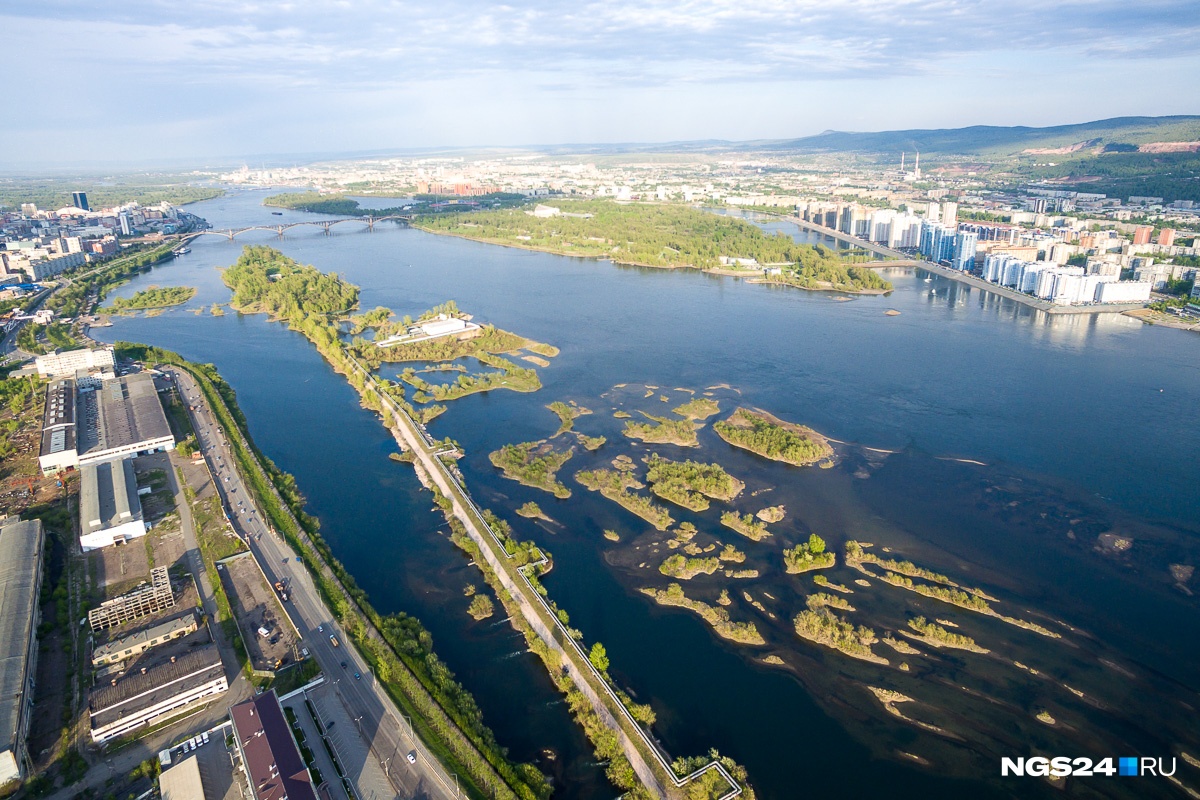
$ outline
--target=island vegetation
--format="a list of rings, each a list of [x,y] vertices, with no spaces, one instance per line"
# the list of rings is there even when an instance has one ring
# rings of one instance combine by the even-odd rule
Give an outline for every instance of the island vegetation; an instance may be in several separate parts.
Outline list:
[[[653,502],[650,498],[632,491],[644,486],[628,472],[619,470],[598,469],[591,471],[583,471],[576,473],[575,480],[592,491],[599,491],[601,495],[615,502],[648,522],[659,530],[666,530],[674,521],[669,512]]]
[[[597,450],[607,442],[607,438],[603,436],[593,437],[589,437],[580,433],[576,432],[578,437],[579,442],[583,445],[586,450],[591,451]]]
[[[674,413],[690,420],[704,420],[720,412],[718,400],[702,397],[697,397],[673,409]]]
[[[762,411],[738,408],[729,419],[715,423],[713,429],[727,443],[770,459],[798,466],[808,465],[829,457],[833,451],[825,438],[808,428],[784,422]]]
[[[619,204],[603,200],[557,200],[553,206],[559,213],[542,217],[517,209],[418,217],[413,224],[427,231],[460,236],[474,240],[576,256],[609,258],[618,263],[674,268],[714,269],[723,266],[723,259],[745,259],[763,267],[771,265],[779,269],[778,279],[803,288],[835,288],[851,291],[891,289],[891,285],[867,268],[857,267],[828,248],[797,243],[784,233],[769,234],[749,221],[685,206],[658,204]]]
[[[836,555],[832,552],[826,550],[826,542],[814,532],[805,543],[798,544],[792,548],[784,550],[783,555],[787,573],[792,574],[801,573],[816,569],[830,568],[836,564]]]
[[[766,524],[757,520],[754,515],[747,513],[743,517],[732,511],[727,511],[722,513],[720,520],[721,524],[754,541],[760,541],[772,535],[768,530]]]
[[[809,610],[816,611],[826,607],[848,612],[852,612],[856,610],[848,601],[843,598],[828,594],[829,593],[819,592],[808,596],[806,599],[806,605]]]
[[[677,420],[664,417],[658,417],[641,412],[647,419],[658,424],[642,423],[627,420],[622,433],[627,437],[654,444],[674,444],[682,446],[698,446],[698,440],[695,427],[689,419]]]
[[[494,605],[489,595],[478,593],[474,595],[468,609],[468,614],[473,618],[478,621],[492,616],[494,612]]]
[[[942,626],[929,622],[922,615],[909,620],[907,624],[916,634],[903,633],[918,638],[931,646],[966,650],[978,653],[989,653],[987,649],[981,647],[971,638],[964,635],[952,633]]]
[[[528,501],[516,509],[516,513],[520,516],[532,519],[540,519],[544,521],[550,521],[550,518],[545,514],[537,503],[533,501]]]
[[[580,406],[573,402],[569,404],[559,401],[555,401],[546,406],[560,418],[560,426],[554,437],[572,430],[574,421],[578,417],[591,414],[591,410]]]
[[[746,560],[746,554],[742,551],[738,550],[733,544],[726,544],[718,555],[719,560],[723,562],[742,563]]]
[[[720,560],[716,558],[689,558],[680,554],[673,554],[663,561],[658,570],[664,575],[683,580],[689,580],[697,575],[704,574],[710,575],[716,572],[720,567]]]
[[[139,291],[129,298],[118,298],[112,301],[104,311],[112,313],[119,313],[139,310],[164,308],[184,304],[195,296],[197,290],[192,287],[181,286],[169,287],[152,287]]]
[[[648,469],[646,478],[652,492],[662,498],[693,511],[703,511],[709,507],[708,498],[729,501],[742,491],[744,484],[731,476],[718,464],[708,464],[692,461],[682,462],[667,460],[653,453],[647,461]]]
[[[763,508],[754,515],[760,520],[766,523],[776,523],[781,521],[785,518],[786,514],[784,506],[780,505]]]
[[[856,626],[843,620],[824,608],[816,610],[801,611],[793,620],[795,632],[802,638],[834,649],[854,658],[884,665],[889,664],[888,660],[875,654],[870,646],[879,640],[873,630],[864,626]]]
[[[503,476],[525,485],[544,490],[559,498],[569,498],[572,491],[556,479],[557,471],[573,456],[574,448],[570,448],[564,451],[556,451],[548,443],[537,441],[506,445],[488,455],[492,465],[502,470]]]
[[[660,605],[681,607],[686,608],[698,614],[711,625],[718,636],[739,643],[753,645],[763,645],[765,641],[752,622],[732,622],[726,607],[717,608],[686,596],[680,584],[672,582],[664,591],[647,588],[640,589],[643,593],[651,597]]]

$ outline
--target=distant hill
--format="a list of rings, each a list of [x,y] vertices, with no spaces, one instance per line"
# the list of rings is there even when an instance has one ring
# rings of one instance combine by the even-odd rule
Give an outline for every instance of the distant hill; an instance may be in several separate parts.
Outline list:
[[[1040,128],[1024,127],[974,126],[954,129],[908,130],[867,133],[831,131],[809,137],[758,144],[765,149],[810,152],[849,151],[875,153],[910,152],[917,150],[927,154],[999,156],[1016,155],[1026,150],[1039,150],[1103,148],[1110,152],[1133,151],[1140,145],[1164,142],[1200,142],[1200,116],[1166,116],[1162,117],[1122,117],[1085,123]]]

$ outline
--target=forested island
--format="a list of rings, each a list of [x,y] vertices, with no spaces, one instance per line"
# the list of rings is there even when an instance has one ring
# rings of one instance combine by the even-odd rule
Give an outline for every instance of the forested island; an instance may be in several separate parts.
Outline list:
[[[654,453],[648,460],[647,480],[653,493],[662,498],[693,511],[703,511],[709,507],[709,498],[725,501],[733,499],[744,487],[743,483],[730,475],[718,464],[706,464],[692,461],[678,462],[664,459]]]
[[[656,424],[627,421],[622,433],[627,437],[655,444],[674,444],[682,446],[697,446],[698,441],[695,427],[690,419],[677,420],[665,417],[660,417],[641,412],[647,419]]]
[[[715,214],[687,206],[647,204],[618,204],[603,200],[557,200],[545,217],[521,208],[418,216],[413,225],[429,232],[454,235],[479,241],[575,256],[608,258],[618,263],[656,267],[710,269],[721,268],[724,259],[744,259],[762,267],[750,273],[762,275],[764,267],[780,270],[769,279],[807,289],[836,289],[849,292],[890,291],[893,286],[866,267],[852,265],[827,248],[796,243],[791,237],[781,233],[771,235],[743,219]]]
[[[646,497],[631,490],[645,486],[626,471],[599,469],[598,470],[577,472],[575,476],[576,481],[592,491],[599,491],[601,495],[617,503],[661,530],[666,530],[674,521],[669,512]]]
[[[714,423],[713,430],[724,440],[731,445],[745,449],[767,458],[798,466],[803,466],[818,462],[832,455],[833,451],[826,439],[807,427],[784,422],[763,411],[739,408],[729,419]]]
[[[556,479],[557,472],[572,456],[574,452],[573,448],[560,452],[556,451],[549,445],[543,442],[530,442],[526,443],[507,445],[489,455],[489,459],[494,466],[502,470],[504,477],[517,481],[524,485],[545,490],[560,498],[570,497],[571,491]]]
[[[118,298],[112,301],[104,311],[114,313],[118,313],[130,311],[164,308],[183,304],[190,300],[195,295],[197,290],[192,287],[163,287],[151,286],[145,290],[139,291],[129,298]]]
[[[678,583],[672,583],[664,590],[644,588],[640,591],[651,597],[660,605],[675,606],[686,608],[698,614],[708,622],[719,636],[742,644],[763,645],[765,641],[753,622],[733,622],[725,608],[716,608],[705,603],[687,597]]]

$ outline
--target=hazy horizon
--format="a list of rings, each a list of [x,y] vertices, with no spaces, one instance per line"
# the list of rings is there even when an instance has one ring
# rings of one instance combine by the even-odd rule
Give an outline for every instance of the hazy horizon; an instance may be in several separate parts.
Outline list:
[[[552,146],[556,143],[646,143],[799,138],[827,130],[864,131],[997,125],[1051,126],[1115,117],[1187,114],[1200,109],[1200,89],[1180,77],[1200,72],[1200,4],[1181,2],[1120,3],[1104,0],[1048,4],[1018,0],[1002,8],[960,0],[932,3],[900,0],[614,2],[582,4],[565,11],[545,1],[520,7],[452,0],[433,6],[361,0],[331,10],[326,3],[218,0],[199,6],[131,0],[117,8],[72,0],[7,4],[0,12],[8,46],[0,58],[17,92],[16,111],[0,120],[0,165],[10,171],[24,166],[229,161],[274,154],[281,158],[424,149]]]

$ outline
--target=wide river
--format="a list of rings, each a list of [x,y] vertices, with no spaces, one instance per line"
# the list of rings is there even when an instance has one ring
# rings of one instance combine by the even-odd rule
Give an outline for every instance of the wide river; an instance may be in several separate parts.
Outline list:
[[[885,715],[867,693],[823,697],[823,680],[861,679],[839,654],[794,640],[812,677],[764,665],[758,653],[723,642],[687,610],[658,608],[635,589],[660,584],[611,552],[599,528],[621,526],[632,538],[648,527],[572,481],[576,468],[604,465],[626,442],[611,410],[633,396],[612,391],[619,384],[716,391],[726,413],[730,396],[843,442],[838,469],[786,469],[725,448],[706,430],[701,459],[718,460],[752,488],[776,492],[736,506],[743,512],[785,499],[789,517],[780,530],[817,530],[837,550],[851,537],[893,547],[898,555],[983,585],[1025,616],[1064,620],[1089,632],[1126,671],[1091,675],[1097,687],[1143,673],[1170,702],[1195,706],[1200,682],[1200,619],[1195,598],[1175,586],[1168,564],[1196,565],[1200,528],[1196,512],[1200,481],[1200,337],[1114,315],[1051,316],[917,270],[887,275],[897,288],[889,297],[846,298],[689,272],[642,269],[492,246],[391,226],[368,232],[347,223],[326,236],[317,228],[196,240],[190,252],[119,289],[117,297],[154,285],[193,285],[199,292],[186,306],[154,317],[117,318],[96,336],[155,344],[215,365],[235,389],[256,443],[283,469],[294,474],[329,543],[381,612],[411,612],[432,631],[436,650],[475,697],[502,744],[554,775],[562,798],[610,797],[612,791],[541,665],[507,623],[469,620],[462,588],[480,577],[452,544],[410,468],[387,459],[395,442],[302,336],[259,316],[211,315],[206,308],[230,299],[217,269],[235,262],[244,243],[263,243],[360,285],[363,309],[381,305],[412,315],[450,299],[482,321],[561,348],[534,395],[499,391],[458,400],[429,429],[465,445],[462,473],[480,505],[494,508],[555,555],[555,567],[544,583],[587,640],[606,644],[615,679],[657,710],[656,732],[671,755],[697,755],[713,746],[745,765],[761,798],[1024,796],[1045,786],[1029,777],[1004,789],[916,766],[903,753],[959,757],[921,746],[916,729]],[[598,412],[577,422],[578,429],[610,440],[596,455],[580,453],[559,475],[575,494],[569,502],[505,481],[486,456],[502,444],[545,438],[558,426],[545,403],[572,399]],[[217,229],[323,218],[293,210],[274,217],[255,190],[189,206]],[[1171,747],[1196,745],[1113,722],[1114,737],[1149,756],[1172,756]],[[510,512],[532,499],[560,524],[539,526]],[[1066,658],[1043,666],[1062,680],[1087,681]],[[1098,535],[1109,531],[1134,541],[1129,551],[1105,549]],[[1036,635],[998,624],[1006,636],[1037,649]],[[1011,755],[1031,754],[1014,728]],[[651,397],[642,408],[663,415],[669,407]],[[849,584],[859,575],[845,571],[830,578]],[[1080,751],[1051,755],[1134,755]]]

